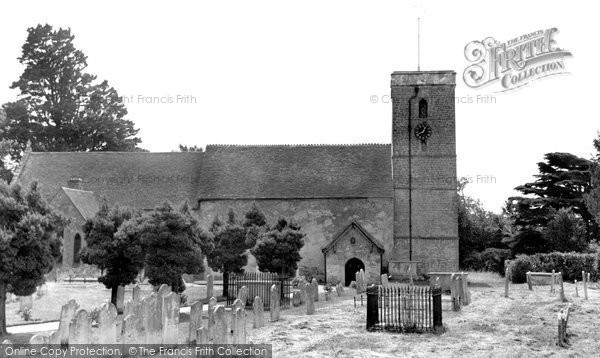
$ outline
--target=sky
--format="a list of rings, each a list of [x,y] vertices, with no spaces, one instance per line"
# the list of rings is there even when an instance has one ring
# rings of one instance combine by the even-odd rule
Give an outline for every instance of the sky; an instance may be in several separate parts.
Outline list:
[[[512,189],[532,179],[545,152],[569,152],[589,159],[594,152],[592,142],[600,128],[599,115],[590,109],[597,108],[598,54],[593,2],[531,1],[357,1],[293,1],[107,1],[86,3],[79,1],[30,1],[0,2],[0,103],[16,100],[17,92],[8,88],[24,70],[17,60],[26,37],[26,28],[41,24],[71,28],[76,46],[88,56],[88,71],[107,81],[122,95],[129,112],[127,118],[135,122],[144,148],[153,151],[177,151],[178,145],[237,144],[320,144],[391,143],[390,74],[394,71],[417,71],[417,18],[420,18],[420,70],[456,70],[456,119],[458,176],[472,178],[465,193],[482,201],[485,207],[498,213],[507,197],[519,194]],[[470,64],[465,57],[466,44],[489,37],[501,42],[547,28],[557,28],[555,43],[573,55],[564,59],[566,74],[548,77],[512,91],[497,93],[498,87],[470,88],[463,80],[463,73]]]

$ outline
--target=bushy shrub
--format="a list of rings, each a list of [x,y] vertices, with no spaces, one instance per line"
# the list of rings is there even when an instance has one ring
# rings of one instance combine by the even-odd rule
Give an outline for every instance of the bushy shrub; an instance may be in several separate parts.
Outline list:
[[[311,267],[303,266],[299,268],[299,274],[300,276],[304,276],[306,278],[307,282],[311,282],[312,278],[316,278],[319,284],[320,283],[324,283],[325,279],[324,273],[320,272],[320,271],[318,267]]]
[[[510,257],[510,249],[489,248],[481,252],[476,252],[469,255],[464,261],[465,268],[469,270],[480,271],[487,271],[494,272],[504,275],[504,261]]]
[[[526,282],[526,274],[528,271],[539,272],[552,272],[553,269],[556,272],[562,272],[564,281],[582,280],[582,271],[590,272],[591,280],[596,281],[600,278],[598,254],[590,253],[568,253],[555,252],[551,253],[528,255],[520,255],[514,260],[510,262],[509,272],[512,283],[521,283]]]

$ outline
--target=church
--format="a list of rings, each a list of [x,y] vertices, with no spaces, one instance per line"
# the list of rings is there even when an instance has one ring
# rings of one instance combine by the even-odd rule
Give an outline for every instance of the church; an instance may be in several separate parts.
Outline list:
[[[458,217],[456,192],[455,71],[400,71],[391,74],[392,108],[392,144],[329,145],[209,145],[200,152],[38,152],[26,151],[13,180],[25,187],[36,180],[46,200],[72,220],[63,235],[63,264],[72,265],[79,261],[78,252],[84,245],[82,224],[95,214],[101,200],[149,211],[167,200],[176,206],[187,200],[205,229],[217,216],[224,219],[231,208],[239,219],[255,204],[271,224],[281,216],[298,223],[306,235],[298,267],[318,272],[328,282],[349,283],[359,269],[363,268],[369,282],[378,282],[381,272],[402,277],[409,270],[420,275],[436,271],[454,271],[458,269]],[[249,270],[257,268],[251,259]]]

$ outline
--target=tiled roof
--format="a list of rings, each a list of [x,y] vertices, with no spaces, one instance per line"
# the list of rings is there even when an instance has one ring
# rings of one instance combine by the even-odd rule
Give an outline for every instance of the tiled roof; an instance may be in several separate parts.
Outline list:
[[[279,146],[207,146],[202,169],[199,197],[206,199],[271,198],[392,197],[391,145],[373,144],[364,145],[301,145]]]
[[[94,216],[98,211],[99,207],[93,192],[90,191],[80,190],[63,187],[61,188],[85,220],[86,220]]]
[[[197,199],[197,188],[203,152],[148,153],[144,152],[31,152],[26,156],[15,180],[26,187],[33,181],[38,181],[42,192],[46,198],[51,197],[73,177],[82,179],[82,189],[94,192],[96,199],[100,202],[104,199],[110,204],[120,204],[145,209],[151,209],[167,200],[177,205],[187,199],[193,206]]]
[[[27,152],[14,180],[27,187],[34,180],[39,182],[43,194],[48,198],[52,196],[72,178],[79,178],[83,180],[81,188],[94,193],[98,202],[105,200],[111,205],[116,203],[146,209],[151,209],[167,200],[176,205],[186,200],[193,204],[199,199],[250,199],[392,197],[391,146],[382,144],[359,145],[240,146],[208,146],[204,152],[180,152],[158,153],[135,152]]]
[[[322,252],[325,253],[329,252],[334,245],[350,230],[354,228],[359,232],[376,247],[380,253],[386,252],[382,244],[367,231],[356,221],[352,221],[348,226],[343,229],[337,234],[322,248]]]

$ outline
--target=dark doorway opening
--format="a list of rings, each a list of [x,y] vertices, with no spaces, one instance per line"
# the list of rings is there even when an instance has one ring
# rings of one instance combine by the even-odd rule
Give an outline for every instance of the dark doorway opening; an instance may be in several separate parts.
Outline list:
[[[356,272],[360,271],[360,269],[365,269],[365,265],[364,264],[360,259],[356,258],[351,258],[353,259],[348,260],[346,264],[345,265],[345,286],[349,286],[351,282],[355,280],[356,276]]]
[[[73,266],[80,264],[80,259],[81,241],[81,237],[79,233],[77,233],[74,238],[73,260]]]

